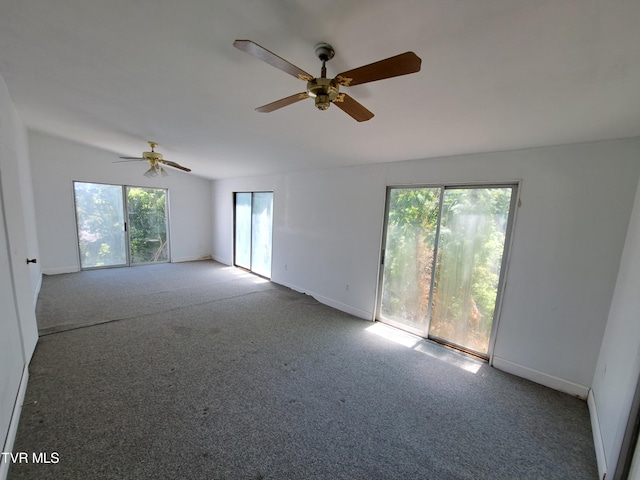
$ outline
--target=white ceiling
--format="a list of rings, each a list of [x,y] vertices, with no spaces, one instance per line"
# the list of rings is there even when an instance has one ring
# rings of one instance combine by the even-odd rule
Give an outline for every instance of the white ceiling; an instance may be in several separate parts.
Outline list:
[[[219,178],[444,156],[627,137],[640,136],[640,0],[45,0],[0,0],[0,71],[19,114],[28,127],[110,151],[115,155],[140,155],[149,140],[157,141],[166,158],[191,167],[196,176]],[[314,45],[322,40],[333,44],[337,56],[327,64],[328,76],[410,50],[422,58],[422,72],[349,88],[347,92],[376,115],[371,121],[358,123],[334,106],[322,113],[308,99],[269,114],[254,112],[254,108],[304,90],[305,83],[233,47],[234,39],[250,39],[318,77],[321,65],[314,53]]]

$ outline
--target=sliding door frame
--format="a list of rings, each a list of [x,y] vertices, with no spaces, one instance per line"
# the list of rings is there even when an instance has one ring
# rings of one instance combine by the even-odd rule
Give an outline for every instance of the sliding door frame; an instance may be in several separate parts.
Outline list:
[[[427,318],[427,325],[425,331],[410,327],[386,318],[383,322],[404,330],[421,337],[476,356],[486,359],[492,364],[504,296],[506,288],[511,249],[514,238],[513,234],[518,210],[521,204],[520,198],[521,180],[500,182],[481,182],[401,184],[387,185],[386,190],[384,214],[380,245],[380,254],[378,266],[378,279],[376,287],[376,295],[374,311],[374,321],[381,321],[382,300],[386,247],[391,191],[395,189],[410,189],[437,188],[441,189],[438,210],[438,221],[435,236],[439,239],[445,190],[472,188],[502,188],[509,187],[513,189],[510,201],[508,218],[505,233],[505,242],[501,262],[495,306],[490,333],[488,350],[486,355],[452,343],[429,334],[429,329],[433,305],[433,296],[435,285],[439,241],[435,241]]]
[[[273,212],[275,201],[275,192],[272,190],[252,190],[250,191],[237,191],[232,193],[233,217],[233,231],[232,262],[235,267],[240,268],[260,277],[271,280],[273,268]],[[270,246],[271,252],[270,257],[271,259],[269,271],[269,277],[253,271],[253,210],[254,194],[267,193],[271,194],[271,242]],[[250,222],[250,237],[251,245],[249,251],[249,268],[236,263],[237,228],[237,196],[240,194],[250,194],[251,198],[250,207],[251,207]]]
[[[115,184],[104,182],[96,182],[77,180],[72,180],[72,188],[74,211],[74,222],[76,234],[76,250],[80,271],[89,270],[117,268],[165,263],[171,263],[171,239],[169,197],[169,189],[149,186],[140,186],[121,184]],[[78,213],[75,187],[77,183],[112,186],[121,188],[124,224],[124,232],[125,252],[126,262],[122,264],[101,266],[82,267],[82,253],[80,247],[80,234],[78,222]],[[133,188],[151,189],[162,190],[165,192],[165,215],[167,254],[167,260],[155,262],[141,262],[133,263],[132,259],[130,239],[130,229],[128,201],[128,191]]]

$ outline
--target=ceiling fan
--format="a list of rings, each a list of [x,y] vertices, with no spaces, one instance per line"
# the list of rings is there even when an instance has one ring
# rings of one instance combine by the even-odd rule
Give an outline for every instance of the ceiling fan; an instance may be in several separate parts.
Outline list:
[[[408,52],[341,73],[332,79],[326,78],[326,62],[334,57],[335,52],[332,46],[324,42],[318,43],[315,47],[315,54],[322,62],[321,76],[316,78],[254,42],[249,40],[235,40],[234,46],[289,74],[307,82],[307,90],[257,108],[258,112],[268,113],[307,98],[314,98],[316,107],[321,110],[327,110],[332,103],[359,122],[370,120],[375,115],[348,95],[339,91],[340,87],[347,87],[412,73],[419,72],[421,65],[421,60],[414,52]]]
[[[147,142],[151,148],[151,152],[143,152],[141,157],[125,157],[127,156],[119,157],[125,161],[148,161],[151,167],[143,175],[149,178],[160,176],[168,176],[167,172],[163,169],[163,164],[189,173],[191,169],[180,165],[175,162],[163,159],[163,154],[154,151],[158,144],[152,142]]]

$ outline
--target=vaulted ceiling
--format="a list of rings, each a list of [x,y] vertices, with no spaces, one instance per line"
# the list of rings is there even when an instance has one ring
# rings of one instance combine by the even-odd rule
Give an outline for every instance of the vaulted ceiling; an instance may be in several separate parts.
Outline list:
[[[640,136],[640,2],[636,0],[271,0],[0,0],[0,71],[19,114],[27,127],[110,151],[115,155],[139,155],[153,139],[167,158],[191,167],[196,176],[220,178],[414,159]],[[348,93],[376,115],[370,121],[359,123],[334,106],[319,112],[308,99],[270,113],[257,113],[254,108],[304,90],[305,83],[233,47],[234,39],[251,39],[309,73],[319,76],[321,65],[313,50],[319,41],[332,43],[337,55],[327,63],[328,76],[411,50],[423,60],[421,72],[348,88]]]

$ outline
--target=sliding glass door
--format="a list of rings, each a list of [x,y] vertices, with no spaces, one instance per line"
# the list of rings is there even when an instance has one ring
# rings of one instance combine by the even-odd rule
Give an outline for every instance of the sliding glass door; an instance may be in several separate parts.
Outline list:
[[[126,187],[126,198],[129,228],[130,262],[134,264],[169,262],[168,239],[168,224],[166,210],[166,201],[167,193],[165,189],[134,187]]]
[[[167,202],[167,193],[165,189],[135,187],[81,182],[74,182],[74,193],[81,269],[122,266],[138,264],[169,262]]]
[[[273,192],[240,192],[235,194],[235,229],[234,264],[267,278],[271,277],[272,226]]]
[[[506,247],[510,230],[516,185],[497,185],[492,186],[447,186],[416,188],[389,188],[388,193],[383,262],[378,310],[378,319],[425,337],[431,338],[486,357],[489,352],[496,308],[499,298]]]
[[[123,266],[128,264],[127,252],[128,248],[127,241],[123,191],[122,186],[79,182],[74,182],[76,217],[81,269],[101,267]]]
[[[383,265],[383,281],[379,313],[380,319],[393,323],[421,336],[428,329],[428,313],[430,302],[432,283],[432,275],[435,252],[441,189],[437,188],[422,188],[420,189],[390,189],[388,193],[388,213]]]
[[[235,265],[249,270],[251,269],[252,231],[252,193],[235,193],[235,251],[234,255],[235,259]]]

